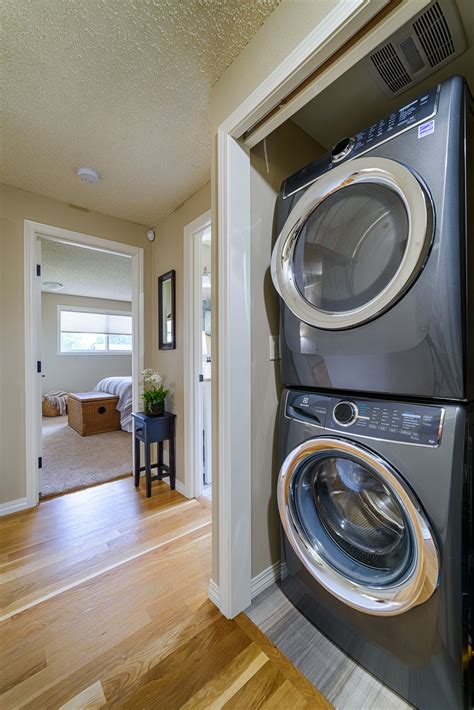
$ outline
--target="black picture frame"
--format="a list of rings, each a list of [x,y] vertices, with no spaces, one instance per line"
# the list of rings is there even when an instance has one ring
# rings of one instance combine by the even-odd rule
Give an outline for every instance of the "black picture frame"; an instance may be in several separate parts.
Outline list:
[[[176,349],[176,287],[175,282],[176,278],[176,274],[175,270],[171,270],[159,276],[158,281],[158,300],[159,322],[159,350],[169,350]],[[171,282],[170,305],[171,305],[169,318],[164,319],[164,309],[166,304],[164,300],[164,286],[169,281]],[[165,328],[170,317],[171,319],[171,339],[164,338]]]

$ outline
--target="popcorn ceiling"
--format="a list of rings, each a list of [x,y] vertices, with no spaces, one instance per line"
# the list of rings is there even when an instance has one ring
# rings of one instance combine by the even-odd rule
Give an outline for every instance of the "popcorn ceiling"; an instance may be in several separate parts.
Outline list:
[[[210,89],[256,32],[280,0],[3,0],[1,14],[4,27],[2,40],[3,88],[1,182],[80,206],[149,225],[155,224],[210,179],[210,127],[208,111]],[[96,167],[103,179],[97,187],[79,183],[74,169],[81,164]]]

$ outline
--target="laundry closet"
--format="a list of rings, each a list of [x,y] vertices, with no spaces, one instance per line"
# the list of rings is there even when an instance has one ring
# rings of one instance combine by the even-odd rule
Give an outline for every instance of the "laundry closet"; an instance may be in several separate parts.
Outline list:
[[[464,656],[471,642],[467,549],[472,543],[465,510],[472,510],[472,472],[466,453],[473,430],[470,329],[474,324],[467,273],[474,260],[466,235],[472,234],[473,157],[474,5],[468,0],[436,0],[251,149],[252,252],[251,257],[252,323],[252,575],[272,565],[287,597],[325,636],[402,698],[419,707],[467,707]]]

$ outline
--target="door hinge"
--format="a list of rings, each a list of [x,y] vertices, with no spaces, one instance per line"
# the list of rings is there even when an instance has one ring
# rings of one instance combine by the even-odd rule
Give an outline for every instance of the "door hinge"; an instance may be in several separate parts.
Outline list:
[[[203,374],[199,374],[199,382],[203,382],[204,381],[204,377]]]
[[[37,373],[41,373],[42,371],[42,362],[38,360],[37,363]]]
[[[38,457],[38,468],[41,469],[42,469],[42,457]]]
[[[38,277],[41,276],[41,264],[37,264],[36,267],[36,274]]]

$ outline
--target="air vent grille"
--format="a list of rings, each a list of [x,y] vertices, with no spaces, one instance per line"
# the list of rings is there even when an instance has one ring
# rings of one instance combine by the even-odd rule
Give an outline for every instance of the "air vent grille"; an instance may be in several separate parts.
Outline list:
[[[411,84],[411,79],[398,56],[392,44],[389,43],[371,55],[371,59],[378,72],[384,81],[389,87],[393,93],[397,93],[407,86]]]
[[[435,67],[442,62],[455,53],[455,48],[452,36],[446,19],[438,2],[435,2],[432,6],[417,19],[413,24],[417,37],[426,55],[431,67]]]

